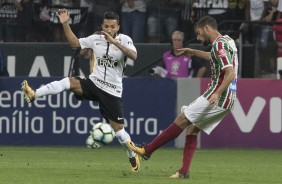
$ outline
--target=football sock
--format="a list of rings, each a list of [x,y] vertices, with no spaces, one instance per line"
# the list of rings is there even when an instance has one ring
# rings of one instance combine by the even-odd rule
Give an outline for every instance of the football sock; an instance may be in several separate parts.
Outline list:
[[[136,155],[136,153],[131,150],[130,149],[127,144],[127,141],[131,140],[130,136],[129,135],[125,130],[123,127],[122,129],[116,132],[115,133],[116,138],[117,138],[120,143],[125,149],[127,152],[128,157],[131,158],[135,157]]]
[[[57,94],[65,90],[71,89],[70,88],[70,81],[68,77],[66,77],[59,81],[54,81],[48,84],[43,86],[38,89],[36,89],[36,98],[41,97],[47,95],[52,95]]]
[[[197,136],[195,135],[187,135],[186,138],[184,147],[183,152],[182,166],[179,172],[183,174],[184,173],[188,173],[191,163],[194,153],[197,147]]]
[[[183,129],[174,123],[173,123],[167,128],[152,141],[144,147],[147,154],[151,154],[157,149],[170,141],[174,139],[179,135],[180,135],[183,130]]]

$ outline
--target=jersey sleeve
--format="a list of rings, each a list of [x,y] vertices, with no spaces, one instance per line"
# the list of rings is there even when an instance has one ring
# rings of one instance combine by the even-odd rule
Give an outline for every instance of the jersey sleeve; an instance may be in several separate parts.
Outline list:
[[[136,48],[133,43],[132,39],[128,36],[124,35],[122,40],[122,44],[126,47],[135,51],[136,52],[137,52]]]
[[[232,63],[232,56],[233,54],[231,49],[229,49],[228,43],[220,41],[218,41],[214,46],[214,51],[215,49],[216,56],[219,62],[220,68],[223,69],[228,66],[233,66]]]
[[[85,38],[80,38],[79,41],[81,48],[81,49],[88,48],[93,48],[94,43],[97,37],[97,36],[101,36],[99,35],[91,35]]]

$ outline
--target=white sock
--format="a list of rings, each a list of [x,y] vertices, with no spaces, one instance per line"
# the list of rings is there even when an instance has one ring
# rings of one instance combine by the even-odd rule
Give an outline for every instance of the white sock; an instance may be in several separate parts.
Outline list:
[[[136,155],[136,153],[129,149],[129,148],[126,143],[127,141],[131,140],[130,137],[130,135],[126,132],[124,128],[120,130],[115,133],[115,136],[123,147],[126,149],[128,157],[131,158],[135,157]]]
[[[38,89],[36,89],[36,98],[41,97],[47,95],[52,95],[57,94],[65,90],[71,89],[70,88],[70,81],[68,77],[66,77],[59,81],[54,81],[48,84],[43,86]]]

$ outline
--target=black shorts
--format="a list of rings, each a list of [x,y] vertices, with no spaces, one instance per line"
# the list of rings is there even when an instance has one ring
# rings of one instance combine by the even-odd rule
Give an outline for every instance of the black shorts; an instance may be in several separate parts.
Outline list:
[[[84,99],[93,101],[97,101],[99,104],[100,111],[103,117],[109,122],[109,119],[116,122],[117,123],[124,124],[123,107],[122,99],[119,97],[114,96],[104,91],[99,88],[88,78],[84,78],[76,77],[80,82],[83,93],[83,95],[81,96],[75,95],[78,100],[84,100]]]

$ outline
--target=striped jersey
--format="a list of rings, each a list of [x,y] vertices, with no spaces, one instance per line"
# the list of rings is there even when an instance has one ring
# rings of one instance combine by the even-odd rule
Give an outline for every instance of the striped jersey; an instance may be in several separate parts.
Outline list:
[[[224,73],[225,74],[223,69],[232,66],[235,71],[236,75],[234,79],[232,81],[227,89],[223,92],[219,98],[218,104],[218,108],[219,107],[226,109],[233,109],[236,97],[237,83],[238,61],[237,49],[234,40],[232,39],[227,35],[223,36],[220,36],[213,42],[212,47],[210,54],[211,77],[211,82],[208,86],[208,88],[203,95],[206,99],[209,99],[215,92],[219,87],[223,81],[224,77]]]

